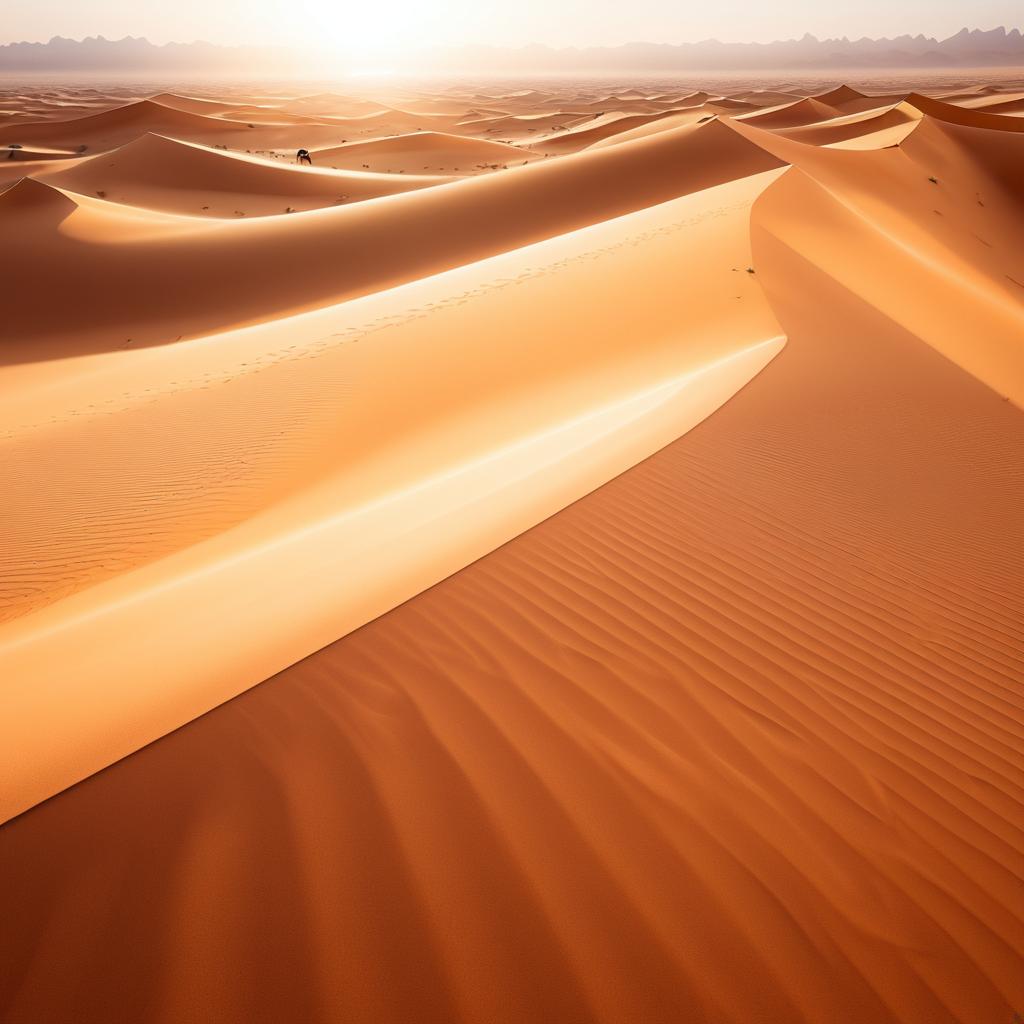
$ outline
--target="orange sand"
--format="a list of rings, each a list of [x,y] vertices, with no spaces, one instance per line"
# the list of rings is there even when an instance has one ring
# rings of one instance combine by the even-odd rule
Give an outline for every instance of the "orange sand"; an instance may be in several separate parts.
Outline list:
[[[1024,1005],[1024,471],[1024,140],[1020,82],[795,89],[792,82],[649,88],[567,81],[534,89],[492,84],[433,91],[145,93],[67,88],[0,90],[0,170],[0,222],[9,241],[0,332],[0,531],[0,747],[7,755],[0,811],[0,1020],[15,1022],[647,1022],[921,1024],[1010,1020]],[[299,145],[315,151],[312,171],[290,162]]]

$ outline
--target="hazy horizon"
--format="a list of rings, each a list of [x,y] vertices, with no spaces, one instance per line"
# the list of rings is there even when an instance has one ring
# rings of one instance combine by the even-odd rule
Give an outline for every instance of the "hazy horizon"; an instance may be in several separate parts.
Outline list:
[[[141,36],[156,44],[202,41],[224,45],[280,45],[352,53],[395,53],[424,47],[481,44],[516,46],[539,44],[558,47],[613,46],[631,42],[680,43],[715,39],[725,43],[770,42],[802,37],[806,32],[819,38],[873,38],[921,34],[943,40],[966,25],[1013,28],[1020,18],[1019,6],[1006,0],[984,0],[968,9],[962,4],[935,4],[917,0],[895,6],[881,0],[824,6],[805,0],[784,0],[779,4],[754,10],[736,0],[725,0],[713,6],[672,4],[665,0],[637,0],[627,6],[605,0],[562,0],[552,17],[553,6],[533,0],[483,6],[472,0],[451,0],[428,8],[412,0],[389,0],[344,8],[325,0],[186,0],[173,5],[141,0],[129,9],[114,0],[101,0],[85,5],[59,0],[42,0],[8,13],[2,42],[45,42],[55,36],[77,39],[100,35],[110,39]]]

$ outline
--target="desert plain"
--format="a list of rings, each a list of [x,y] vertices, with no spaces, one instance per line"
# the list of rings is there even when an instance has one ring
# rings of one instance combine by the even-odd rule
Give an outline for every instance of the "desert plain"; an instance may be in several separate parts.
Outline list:
[[[359,81],[317,89],[261,84],[0,83],[0,818],[0,1019],[6,1022],[306,1022],[1010,1024],[1024,999],[1024,78],[917,73],[843,83],[768,76],[746,80]]]

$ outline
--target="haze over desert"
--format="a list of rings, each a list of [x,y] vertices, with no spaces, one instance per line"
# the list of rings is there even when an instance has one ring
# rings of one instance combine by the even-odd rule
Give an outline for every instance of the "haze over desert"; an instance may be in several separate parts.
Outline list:
[[[349,74],[314,80],[262,70],[186,76],[5,71],[0,53],[0,751],[0,1020],[5,1024],[273,1022],[367,1024],[1012,1024],[1024,1002],[1024,68],[946,66],[552,73]],[[1020,34],[956,36],[972,52],[1010,53]],[[433,26],[423,37],[435,47],[464,45]]]

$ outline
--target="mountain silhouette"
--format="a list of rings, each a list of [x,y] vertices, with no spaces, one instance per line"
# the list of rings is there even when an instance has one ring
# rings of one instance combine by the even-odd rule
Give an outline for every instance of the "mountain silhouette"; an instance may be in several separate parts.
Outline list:
[[[532,71],[658,71],[775,69],[1016,66],[1024,64],[1024,37],[1019,29],[999,27],[987,31],[964,28],[943,41],[920,34],[876,39],[822,39],[806,34],[798,39],[761,43],[723,43],[713,39],[681,44],[634,42],[612,47],[554,48],[538,44],[514,48],[481,45],[431,48],[408,55],[409,68],[499,72]],[[223,46],[204,42],[155,44],[139,36],[110,41],[102,36],[73,40],[57,36],[44,43],[16,42],[0,46],[0,73],[27,72],[86,72],[119,74],[131,72],[220,72],[300,69],[309,55],[277,47]],[[336,61],[344,69],[343,58]]]

